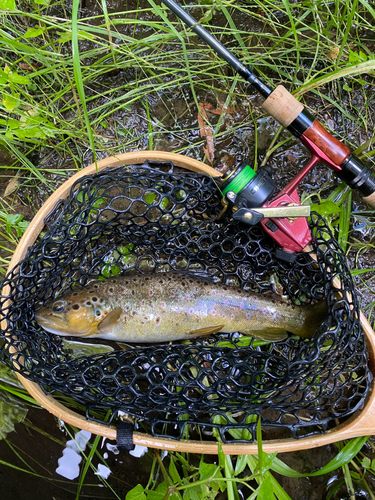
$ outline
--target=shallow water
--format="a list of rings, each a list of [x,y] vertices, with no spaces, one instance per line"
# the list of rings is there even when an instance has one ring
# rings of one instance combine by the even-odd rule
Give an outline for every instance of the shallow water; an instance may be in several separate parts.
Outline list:
[[[76,498],[77,485],[81,468],[81,454],[64,428],[60,428],[53,416],[41,409],[31,409],[29,413],[27,419],[44,432],[48,433],[48,437],[42,434],[34,428],[24,424],[18,424],[15,431],[9,435],[7,441],[0,441],[0,459],[24,470],[28,467],[11,449],[10,445],[17,447],[30,455],[26,456],[21,452],[22,457],[38,476],[19,471],[0,465],[1,493],[3,499],[12,500],[20,499],[39,500],[68,500]],[[85,484],[90,486],[83,486],[81,497],[102,498],[116,498],[108,488],[104,486],[102,479],[110,472],[107,480],[115,490],[119,498],[125,498],[126,492],[139,483],[146,484],[148,480],[152,461],[149,455],[138,458],[130,456],[128,452],[118,452],[113,441],[102,439],[98,449],[105,461],[96,456],[92,458],[92,463],[98,471],[89,469]],[[83,451],[85,439],[80,439],[80,444]]]

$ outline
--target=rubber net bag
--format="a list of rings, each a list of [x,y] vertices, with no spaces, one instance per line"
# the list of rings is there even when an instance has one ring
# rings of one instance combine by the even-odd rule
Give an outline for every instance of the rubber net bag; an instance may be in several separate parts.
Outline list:
[[[307,253],[298,254],[294,263],[288,263],[275,257],[275,245],[259,226],[250,227],[232,220],[229,212],[217,219],[222,209],[220,192],[214,179],[204,174],[182,172],[170,165],[146,164],[111,168],[81,179],[74,184],[67,199],[58,203],[45,221],[45,227],[25,257],[7,276],[2,286],[0,298],[1,319],[0,360],[64,402],[71,397],[86,413],[87,418],[115,423],[120,411],[135,421],[136,429],[165,437],[220,438],[225,442],[254,441],[257,420],[260,416],[265,438],[305,436],[325,431],[360,408],[369,390],[371,380],[355,288],[343,253],[324,220],[316,214],[311,217],[312,247],[317,260]],[[290,335],[285,341],[274,343],[257,340],[237,332],[166,344],[119,346],[113,343],[114,351],[77,357],[63,338],[47,333],[35,322],[35,311],[47,301],[76,284],[85,285],[92,281],[120,274],[149,273],[171,272],[206,273],[221,283],[266,295],[276,290],[298,306],[305,307],[323,299],[327,301],[328,315],[311,341]]]

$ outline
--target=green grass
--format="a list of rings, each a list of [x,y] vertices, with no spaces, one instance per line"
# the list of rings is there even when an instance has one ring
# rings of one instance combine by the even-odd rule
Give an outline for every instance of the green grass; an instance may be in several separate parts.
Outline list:
[[[216,119],[210,116],[217,153],[214,166],[220,167],[225,154],[232,153],[236,136],[246,139],[255,155],[255,164],[268,164],[288,171],[293,168],[277,159],[291,151],[303,155],[303,148],[271,120],[267,120],[255,104],[254,95],[227,66],[187,28],[157,2],[124,2],[124,10],[113,11],[104,0],[97,4],[95,14],[80,10],[78,0],[74,0],[72,13],[63,1],[17,2],[17,11],[9,0],[8,11],[0,11],[0,47],[3,57],[0,69],[0,147],[6,155],[0,166],[0,191],[11,177],[17,176],[17,187],[0,204],[0,272],[4,275],[13,251],[28,224],[18,208],[22,203],[36,208],[67,177],[96,160],[125,151],[150,148],[186,154],[202,160],[204,141],[199,135],[197,120],[198,102],[224,103],[224,109],[233,108]],[[253,1],[211,0],[192,10],[192,14],[203,21],[225,45],[247,64],[256,68],[266,82],[285,85],[330,127],[336,135],[371,163],[375,156],[373,132],[374,128],[375,8],[366,0],[323,2]],[[290,498],[269,471],[283,468],[276,458],[261,455],[257,457],[220,457],[216,467],[207,459],[174,454],[166,468],[155,452],[149,483],[138,487],[133,498],[176,499],[214,498],[217,491],[225,491],[229,500],[238,498],[238,486],[244,487],[246,498],[270,498],[270,491],[280,499]],[[360,290],[366,297],[365,311],[370,317],[375,308],[373,266],[362,257],[373,250],[374,217],[344,185],[328,179],[319,189],[309,188],[301,197],[307,202],[317,204],[328,219],[342,246],[347,252]],[[337,460],[334,467],[343,469],[342,479],[352,496],[353,485],[361,485],[373,499],[367,478],[375,473],[375,465],[359,452],[361,440],[345,444],[345,460]],[[83,467],[76,494],[78,499],[92,456],[99,451],[95,440]],[[274,140],[261,145],[264,123],[271,129]],[[328,493],[332,499],[341,484],[337,481]],[[35,473],[26,463],[20,474]],[[284,474],[299,475],[284,468]]]

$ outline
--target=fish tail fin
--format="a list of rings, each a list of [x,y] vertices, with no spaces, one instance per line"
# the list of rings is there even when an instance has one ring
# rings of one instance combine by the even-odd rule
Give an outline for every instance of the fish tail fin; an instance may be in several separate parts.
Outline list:
[[[324,320],[328,316],[328,311],[326,301],[323,300],[319,302],[312,306],[307,306],[302,309],[306,310],[305,318],[304,322],[300,324],[300,327],[293,332],[301,337],[311,339]]]

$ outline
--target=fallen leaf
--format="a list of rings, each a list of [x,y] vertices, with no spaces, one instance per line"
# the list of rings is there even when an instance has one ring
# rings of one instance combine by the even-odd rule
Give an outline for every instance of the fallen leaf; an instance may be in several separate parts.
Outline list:
[[[207,114],[203,103],[199,103],[200,110],[198,113],[198,123],[200,130],[200,136],[206,138],[207,148],[203,147],[205,154],[207,158],[212,165],[214,157],[214,142],[213,135],[211,127],[207,124],[208,120]]]
[[[334,46],[328,51],[327,56],[330,60],[335,61],[339,55],[340,49],[338,46]]]
[[[120,69],[119,68],[115,68],[111,70],[104,74],[107,75],[105,76],[112,77],[116,76],[120,73]]]
[[[203,103],[204,107],[204,109],[210,113],[218,115],[220,115],[224,112],[229,114],[233,114],[235,112],[234,111],[230,106],[224,107],[225,103],[224,102],[220,102],[217,108],[213,108],[212,104],[208,103]]]
[[[30,71],[38,70],[39,68],[39,66],[38,65],[34,63],[31,65],[30,64],[21,62],[20,64],[19,62],[19,68],[23,70]]]
[[[207,125],[208,120],[207,111],[212,114],[220,115],[223,113],[233,114],[234,110],[228,106],[225,108],[225,103],[221,102],[216,109],[211,103],[203,102],[205,103],[199,103],[200,111],[198,114],[198,122],[200,129],[200,133],[201,137],[206,137],[207,147],[203,147],[206,156],[212,165],[214,158],[214,141],[213,137],[212,128]]]
[[[4,194],[4,197],[8,196],[14,192],[18,188],[19,184],[18,180],[18,176],[16,174],[10,181],[6,187]]]
[[[223,176],[228,170],[232,168],[236,160],[237,156],[235,155],[225,154],[221,159],[221,164],[218,168],[218,169]]]

